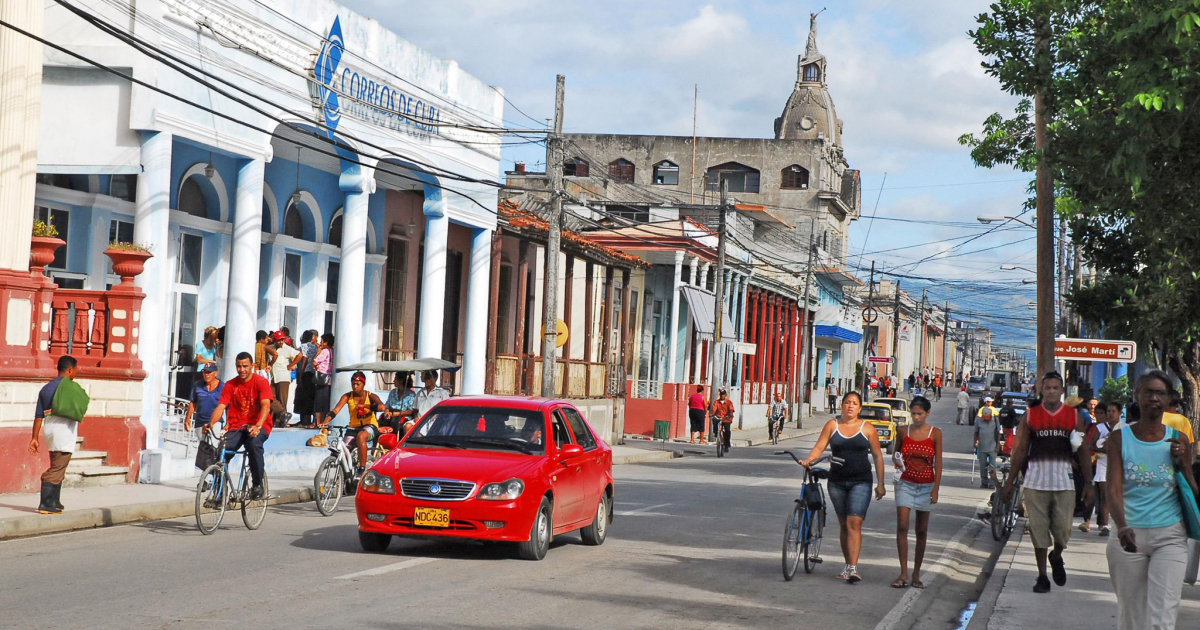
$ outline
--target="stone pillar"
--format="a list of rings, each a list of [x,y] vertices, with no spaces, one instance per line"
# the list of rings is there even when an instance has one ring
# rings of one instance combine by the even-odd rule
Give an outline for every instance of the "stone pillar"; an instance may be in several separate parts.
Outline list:
[[[466,312],[462,384],[462,395],[475,395],[485,393],[487,342],[489,324],[488,304],[491,272],[490,272],[493,229],[475,228],[472,234]]]
[[[701,270],[699,276],[697,285],[699,288],[707,290],[709,274],[711,267],[711,263],[707,261],[704,261],[701,266]]]
[[[170,235],[169,212],[171,173],[172,136],[166,133],[146,132],[141,136],[141,158],[142,172],[137,179],[135,199],[134,242],[154,245],[153,257],[146,261],[143,273],[135,278],[135,285],[146,295],[139,316],[152,323],[138,339],[138,354],[147,373],[143,388],[142,421],[146,428],[146,447],[158,448],[160,423],[159,418],[160,397],[165,393],[164,381],[171,354],[169,343],[171,328],[172,271],[169,261]],[[257,278],[257,263],[250,274]]]
[[[8,28],[0,28],[0,149],[0,226],[4,234],[0,241],[0,269],[24,272],[29,271],[30,237],[32,229],[38,142],[40,127],[43,45]],[[39,36],[42,32],[44,5],[34,0],[3,0],[0,4],[0,19]],[[24,306],[15,308],[6,318],[6,328],[10,330],[21,320],[27,329],[31,315],[20,316],[27,310]],[[3,307],[7,312],[10,305],[6,302]]]
[[[417,354],[418,358],[441,357],[442,353],[445,302],[447,251],[449,220],[445,215],[445,205],[439,189],[427,188],[423,210],[426,217],[422,287],[420,299],[420,322]]]
[[[263,319],[260,323],[260,328],[269,332],[276,330],[282,325],[283,317],[283,307],[282,298],[285,279],[286,251],[285,247],[277,243],[263,244],[260,250],[260,262],[263,272],[260,278],[260,282],[265,278],[265,286],[260,288],[260,296],[265,298],[259,308],[263,315]]]
[[[369,196],[374,186],[374,178],[362,173],[358,165],[341,174],[340,187],[344,193],[343,228],[338,285],[338,311],[335,325],[334,368],[361,362],[363,334],[364,290],[366,278],[366,260]],[[334,374],[332,391],[340,392],[349,391],[351,373],[343,372]]]
[[[667,382],[673,383],[677,382],[678,325],[679,319],[679,305],[682,280],[682,268],[684,256],[683,251],[676,251],[675,253],[671,301],[671,311],[670,320],[668,357]]]
[[[696,286],[698,277],[700,263],[699,258],[692,257],[689,263],[689,277],[688,284],[692,286]]]
[[[260,159],[250,159],[239,163],[234,210],[230,258],[229,288],[227,301],[222,378],[226,380],[236,377],[235,359],[239,352],[249,352],[253,355],[258,317],[262,222],[263,189],[265,162]]]

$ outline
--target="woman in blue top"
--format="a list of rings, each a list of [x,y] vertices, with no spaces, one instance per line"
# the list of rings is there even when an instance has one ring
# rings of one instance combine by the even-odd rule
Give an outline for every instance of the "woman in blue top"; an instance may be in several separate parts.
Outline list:
[[[1162,424],[1162,414],[1174,392],[1172,382],[1164,372],[1152,370],[1138,379],[1135,392],[1141,415],[1139,422],[1111,433],[1107,441],[1107,480],[1106,497],[1111,519],[1118,529],[1118,536],[1110,539],[1107,554],[1110,576],[1118,602],[1118,630],[1174,630],[1188,554],[1179,491],[1196,493],[1196,484],[1192,471],[1192,449],[1185,435]],[[1177,488],[1176,470],[1183,472],[1190,488]]]

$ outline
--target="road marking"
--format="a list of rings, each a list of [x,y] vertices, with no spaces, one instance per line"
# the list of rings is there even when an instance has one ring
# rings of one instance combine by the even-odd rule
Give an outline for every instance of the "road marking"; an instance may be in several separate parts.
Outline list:
[[[371,569],[349,574],[336,577],[335,579],[353,579],[363,577],[368,577],[380,575],[428,563],[435,562],[437,558],[414,558],[404,561]]]
[[[636,515],[649,512],[655,509],[670,506],[670,502],[665,504],[653,505],[633,510],[616,512],[615,514],[621,516],[627,516]]]
[[[765,479],[749,484],[750,487],[765,485],[776,481],[773,479]]]

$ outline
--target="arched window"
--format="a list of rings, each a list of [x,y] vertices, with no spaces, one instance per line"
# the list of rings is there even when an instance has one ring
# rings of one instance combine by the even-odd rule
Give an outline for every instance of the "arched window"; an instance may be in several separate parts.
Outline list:
[[[342,234],[343,218],[341,214],[339,214],[333,218],[329,225],[327,242],[340,248],[342,245]]]
[[[728,182],[728,192],[735,192],[756,193],[760,192],[760,173],[757,169],[735,162],[729,162],[709,168],[706,172],[706,186],[709,191],[720,191],[722,181]]]
[[[608,165],[608,173],[610,178],[619,182],[632,183],[634,180],[634,174],[635,168],[633,163],[623,158],[619,158]]]
[[[817,82],[821,81],[819,64],[814,63],[804,66],[803,70],[804,76],[804,81],[809,82]]]
[[[791,165],[783,169],[781,173],[781,189],[790,189],[807,190],[809,187],[809,171],[800,165]]]
[[[679,185],[679,167],[675,163],[665,160],[654,165],[653,170],[653,183],[657,185]]]
[[[302,208],[303,202],[290,203],[285,214],[283,234],[299,239],[305,239],[304,228],[304,221],[301,212],[306,210]]]
[[[177,203],[178,209],[183,212],[189,215],[202,218],[209,218],[207,199],[205,199],[204,193],[195,177],[189,177],[181,186]]]
[[[585,177],[589,176],[590,170],[589,162],[577,157],[573,157],[565,161],[563,165],[563,176]]]

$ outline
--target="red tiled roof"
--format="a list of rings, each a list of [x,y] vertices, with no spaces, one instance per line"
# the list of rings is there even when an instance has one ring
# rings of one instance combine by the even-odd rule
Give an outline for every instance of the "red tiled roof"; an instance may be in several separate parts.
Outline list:
[[[507,221],[509,226],[515,229],[529,231],[541,234],[548,234],[549,224],[547,220],[535,213],[521,208],[511,201],[505,200],[498,203],[498,215]],[[617,262],[637,267],[649,267],[649,263],[640,258],[597,243],[591,240],[577,232],[563,228],[562,233],[562,239],[580,249],[592,252]]]

